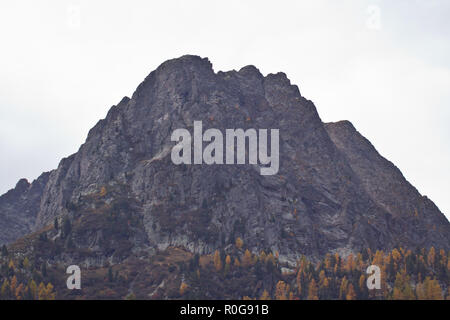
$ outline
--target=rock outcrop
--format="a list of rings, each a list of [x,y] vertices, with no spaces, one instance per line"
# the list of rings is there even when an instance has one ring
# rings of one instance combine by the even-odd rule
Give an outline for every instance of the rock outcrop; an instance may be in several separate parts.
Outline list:
[[[38,230],[53,222],[55,217],[72,216],[76,208],[81,208],[87,196],[125,186],[126,196],[138,204],[145,231],[147,246],[162,249],[170,245],[185,247],[194,252],[207,253],[219,248],[226,248],[240,236],[252,250],[278,251],[281,259],[293,261],[301,254],[313,257],[336,251],[344,253],[365,248],[422,247],[450,248],[450,223],[430,199],[421,196],[394,165],[379,155],[373,146],[355,130],[348,121],[323,124],[313,103],[301,96],[298,88],[282,73],[263,75],[252,65],[236,71],[214,73],[210,61],[196,56],[183,56],[163,63],[144,80],[130,98],[126,97],[90,130],[88,137],[77,153],[61,161],[58,168],[40,178],[35,188],[21,181],[16,188],[0,198],[0,215],[7,218],[0,221],[1,241],[9,242],[32,230]],[[174,144],[170,139],[172,131],[181,127],[191,130],[196,120],[202,120],[203,129],[216,128],[223,132],[230,128],[280,129],[280,167],[277,175],[262,177],[253,165],[173,165],[169,152]]]
[[[37,217],[44,188],[48,180],[49,173],[43,173],[41,176],[30,184],[26,179],[21,179],[17,184],[15,188],[10,190],[0,197],[0,245],[9,243],[33,231],[35,226]]]

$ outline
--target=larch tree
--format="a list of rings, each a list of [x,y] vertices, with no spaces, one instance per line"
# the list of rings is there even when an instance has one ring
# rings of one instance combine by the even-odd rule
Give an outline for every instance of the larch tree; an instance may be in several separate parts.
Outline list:
[[[345,299],[347,292],[348,281],[345,276],[344,276],[341,281],[341,282],[339,290],[339,299]]]
[[[49,282],[46,287],[45,292],[46,301],[47,300],[55,300],[56,294],[53,289],[54,289],[54,286]]]
[[[359,279],[359,288],[361,292],[365,291],[366,287],[367,289],[366,279],[364,274],[361,274],[360,278]]]
[[[240,237],[238,237],[235,242],[235,244],[237,248],[238,249],[240,250],[243,246],[244,242],[243,241]]]
[[[16,291],[18,285],[18,281],[16,275],[14,275],[11,280],[10,285],[10,290],[11,294],[10,295],[11,297],[15,297]]]
[[[265,289],[262,294],[260,298],[260,300],[270,300],[270,296],[267,290]]]
[[[267,256],[265,252],[263,251],[261,251],[259,257],[259,261],[262,261],[260,262],[265,263]]]
[[[184,295],[188,288],[188,287],[187,283],[183,282],[182,282],[180,286],[179,291],[180,295]]]
[[[31,280],[29,284],[30,296],[31,294],[32,299],[36,300],[38,297],[38,288],[36,282],[33,280]]]
[[[346,300],[355,300],[356,298],[356,294],[352,283],[351,282],[348,286],[348,288],[346,296]]]
[[[435,250],[436,249],[432,246],[429,251],[427,257],[427,262],[429,266],[434,267],[435,263],[436,254]]]
[[[298,296],[300,297],[302,293],[302,276],[303,272],[302,267],[300,267],[297,273],[296,279],[297,291]]]
[[[219,251],[217,250],[216,249],[214,256],[214,265],[217,272],[218,270],[218,273],[221,269],[222,271],[222,263]]]
[[[307,299],[310,300],[318,300],[318,290],[317,285],[314,279],[314,277],[310,282],[308,288],[308,294]]]
[[[352,272],[355,268],[355,263],[354,258],[352,253],[350,253],[347,258],[345,269],[348,272]]]
[[[231,259],[230,255],[227,255],[225,259],[225,261],[226,265],[230,265],[231,263]]]
[[[244,267],[248,267],[252,265],[253,263],[252,255],[248,249],[246,249],[244,255],[242,259],[242,264]]]
[[[283,281],[280,280],[276,285],[276,287],[275,296],[276,300],[286,300],[288,299],[289,285],[288,285]]]
[[[10,288],[9,283],[7,279],[6,278],[3,282],[0,293],[1,293],[1,298],[5,300],[9,298],[10,296]]]

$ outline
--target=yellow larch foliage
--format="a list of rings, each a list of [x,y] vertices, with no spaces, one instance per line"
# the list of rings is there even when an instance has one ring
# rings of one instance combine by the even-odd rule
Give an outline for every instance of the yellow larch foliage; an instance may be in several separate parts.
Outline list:
[[[303,271],[300,267],[297,273],[296,279],[297,289],[298,295],[300,296],[302,292],[301,280],[301,276]]]
[[[51,283],[48,283],[46,287],[46,300],[55,300],[56,293],[53,291],[54,287]]]
[[[235,242],[235,246],[236,244],[237,249],[241,249],[242,248],[244,243],[242,239],[239,237],[238,237]]]
[[[275,299],[278,300],[286,300],[288,299],[289,285],[288,285],[283,281],[280,280],[276,285]]]
[[[101,197],[105,196],[107,194],[107,190],[105,186],[102,186],[100,190],[99,195]]]
[[[183,282],[182,282],[179,289],[180,295],[185,295],[183,294],[187,291],[188,287],[187,283]]]
[[[359,281],[359,286],[361,291],[363,291],[366,287],[366,279],[364,274],[361,274]]]
[[[259,260],[264,263],[265,263],[267,256],[265,252],[263,251],[262,250],[259,256]]]
[[[9,293],[10,289],[9,283],[7,279],[6,278],[3,282],[0,293],[1,293],[1,297],[2,299],[6,299]]]
[[[354,260],[354,257],[352,253],[350,253],[347,258],[345,269],[345,270],[349,271],[353,271],[356,267],[356,264]]]
[[[230,255],[227,255],[225,259],[225,261],[226,265],[230,265],[231,263],[231,259]]]
[[[356,294],[354,290],[353,284],[350,283],[348,287],[347,293],[346,296],[346,300],[355,300],[356,298]]]
[[[38,290],[36,282],[33,280],[32,279],[29,285],[29,287],[30,293],[33,299],[37,299],[38,297]]]
[[[264,290],[260,298],[260,300],[270,300],[270,296],[267,290]]]
[[[15,270],[14,260],[13,262],[12,258],[9,262],[8,267],[13,270]]]
[[[399,264],[402,258],[401,253],[395,248],[394,248],[391,253],[392,255],[393,261],[394,259],[395,264]]]
[[[428,253],[427,257],[427,261],[428,265],[433,267],[434,265],[436,255],[435,248],[433,247],[431,247]]]
[[[11,295],[15,296],[15,294],[17,286],[17,277],[14,275],[11,280],[10,287]]]
[[[30,264],[29,260],[26,256],[23,261],[23,265],[25,269],[28,269],[30,265]]]
[[[242,264],[244,267],[248,267],[252,265],[253,263],[252,255],[248,249],[246,249],[244,255],[242,259]]]
[[[217,250],[216,249],[214,256],[214,264],[216,271],[218,271],[222,270],[222,263],[219,251]]]
[[[328,252],[325,257],[324,264],[326,270],[330,271],[331,269],[331,256]]]
[[[441,300],[443,299],[442,294],[442,290],[437,280],[426,277],[423,283],[419,283],[416,288],[416,292],[418,300]]]
[[[348,281],[345,276],[342,279],[339,291],[339,299],[344,299],[346,297],[347,291]]]
[[[318,289],[316,283],[314,279],[313,278],[309,284],[308,289],[308,294],[307,299],[310,300],[318,300]]]
[[[271,252],[270,254],[268,254],[266,259],[266,263],[271,263],[272,265],[276,265],[276,262],[275,258]]]
[[[325,271],[323,270],[321,270],[319,274],[319,286],[323,286],[323,283],[326,277],[325,276]]]

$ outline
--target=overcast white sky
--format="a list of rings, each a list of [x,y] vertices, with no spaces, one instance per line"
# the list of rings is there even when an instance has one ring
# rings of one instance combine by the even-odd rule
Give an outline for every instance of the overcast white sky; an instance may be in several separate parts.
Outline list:
[[[249,64],[257,66],[263,74],[282,71],[299,87],[303,96],[314,101],[323,121],[350,120],[360,132],[370,140],[381,154],[396,164],[411,183],[423,194],[429,196],[446,215],[450,218],[450,129],[450,1],[443,0],[297,1],[92,1],[18,1],[1,1],[0,9],[0,193],[7,192],[22,176],[32,181],[42,172],[56,168],[61,158],[76,152],[85,139],[89,129],[125,96],[130,96],[146,75],[165,60],[187,54],[196,54],[210,59],[216,71],[238,69]]]

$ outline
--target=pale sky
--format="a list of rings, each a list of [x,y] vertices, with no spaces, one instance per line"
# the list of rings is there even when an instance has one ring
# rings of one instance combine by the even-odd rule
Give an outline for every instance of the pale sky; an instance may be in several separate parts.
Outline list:
[[[407,179],[423,194],[432,199],[440,209],[450,218],[450,129],[450,2],[445,0],[293,1],[120,1],[19,1],[1,1],[0,9],[0,193],[7,192],[22,176],[32,181],[42,172],[56,168],[61,158],[76,152],[85,139],[90,128],[125,96],[130,96],[144,77],[165,60],[187,54],[194,54],[209,58],[216,71],[238,69],[249,64],[256,65],[264,75],[280,71],[285,72],[293,83],[298,85],[302,95],[314,102],[323,121],[350,120],[361,133],[370,140],[381,154],[398,166]]]

